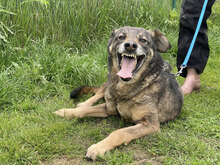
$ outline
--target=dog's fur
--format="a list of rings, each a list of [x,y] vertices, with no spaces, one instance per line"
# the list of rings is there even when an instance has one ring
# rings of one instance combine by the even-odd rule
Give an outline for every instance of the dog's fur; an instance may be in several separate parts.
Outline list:
[[[170,48],[170,44],[164,34],[157,30],[152,31],[134,27],[121,27],[123,28],[113,30],[108,45],[108,80],[97,92],[97,88],[94,89],[95,95],[86,101],[80,104],[74,109],[62,109],[54,113],[67,118],[76,117],[80,118],[89,116],[98,117],[106,117],[112,115],[120,115],[123,119],[128,120],[135,124],[134,126],[120,129],[113,132],[105,139],[89,147],[86,154],[87,158],[95,160],[98,154],[103,154],[107,151],[112,149],[119,145],[129,143],[131,140],[143,137],[148,134],[151,134],[160,131],[160,123],[174,119],[180,114],[183,101],[183,96],[180,88],[172,73],[170,73],[171,69],[170,65],[163,60],[159,52],[165,52]],[[82,87],[72,92],[72,97],[79,96],[86,87]],[[133,66],[132,72],[122,69],[126,63]],[[105,103],[95,106],[91,106],[104,96]],[[90,92],[94,91],[91,89],[86,89]],[[132,59],[135,63],[129,63]]]

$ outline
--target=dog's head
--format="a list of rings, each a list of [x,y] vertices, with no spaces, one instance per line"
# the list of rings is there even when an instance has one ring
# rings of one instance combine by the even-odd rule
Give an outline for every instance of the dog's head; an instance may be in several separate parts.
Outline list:
[[[133,79],[137,73],[146,71],[147,63],[153,59],[155,53],[153,52],[157,51],[161,52],[165,52],[171,47],[169,42],[167,38],[166,38],[164,34],[157,30],[146,30],[142,28],[132,27],[121,27],[123,28],[116,29],[112,31],[111,36],[109,40],[108,46],[109,58],[110,62],[116,69],[117,74],[122,80],[127,82]]]

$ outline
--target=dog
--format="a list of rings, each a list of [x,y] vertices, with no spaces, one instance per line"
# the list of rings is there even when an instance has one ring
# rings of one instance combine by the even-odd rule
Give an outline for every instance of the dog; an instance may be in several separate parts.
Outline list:
[[[90,159],[95,160],[99,154],[102,155],[106,152],[122,144],[128,144],[131,140],[143,137],[160,131],[160,123],[175,119],[180,114],[183,102],[183,95],[180,87],[176,80],[174,75],[170,73],[171,67],[162,57],[159,52],[165,53],[171,46],[168,40],[163,33],[158,30],[145,30],[144,28],[132,27],[126,26],[112,31],[108,44],[108,80],[102,87],[98,88],[82,87],[78,88],[71,93],[71,97],[74,98],[86,93],[95,92],[96,94],[84,102],[77,105],[77,107],[73,109],[62,109],[55,112],[54,113],[60,116],[68,118],[77,117],[75,118],[92,117],[106,117],[112,115],[119,115],[124,119],[133,123],[136,125],[116,130],[103,140],[90,146],[87,150],[86,157]],[[105,103],[93,106],[100,98],[104,98]]]

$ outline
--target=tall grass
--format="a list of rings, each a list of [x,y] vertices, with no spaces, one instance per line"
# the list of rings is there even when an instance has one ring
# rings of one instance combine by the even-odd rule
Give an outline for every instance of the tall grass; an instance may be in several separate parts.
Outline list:
[[[140,26],[148,28],[156,27],[165,28],[170,25],[165,22],[169,17],[169,10],[171,7],[170,1],[138,0],[134,0],[126,2],[122,0],[115,0],[111,1],[105,0],[76,0],[72,1],[66,0],[1,0],[1,6],[7,13],[0,12],[1,22],[13,32],[7,34],[8,44],[1,45],[0,62],[1,69],[0,78],[0,105],[1,109],[8,110],[14,109],[19,110],[35,109],[37,105],[31,100],[35,99],[35,101],[52,96],[62,94],[62,87],[70,88],[83,84],[95,84],[99,85],[106,79],[106,49],[103,49],[103,43],[105,48],[111,29],[126,25],[135,26]],[[87,54],[86,50],[91,47],[96,53]],[[97,49],[101,52],[97,54]],[[99,45],[98,41],[102,42]]]
[[[107,66],[106,59],[106,49],[100,50],[99,53],[93,54],[91,51],[90,55],[84,53],[82,57],[75,53],[70,53],[72,49],[65,49],[56,45],[44,46],[40,40],[31,43],[26,50],[13,50],[13,48],[8,48],[7,51],[2,51],[1,57],[2,61],[0,77],[0,105],[1,109],[10,110],[15,109],[25,111],[29,109],[34,110],[36,105],[32,100],[39,101],[54,96],[62,95],[63,91],[63,88],[69,88],[75,86],[86,84],[100,85],[106,77],[106,70]],[[96,50],[100,49],[98,45]],[[9,57],[11,61],[6,60]],[[26,102],[31,103],[26,105]]]
[[[125,25],[152,27],[162,27],[166,26],[164,21],[167,17],[172,3],[168,0],[164,1],[160,0],[155,1],[153,0],[132,0],[126,2],[122,0],[76,0],[72,1],[66,0],[41,0],[35,1],[29,0],[1,0],[2,6],[6,9],[10,9],[10,11],[16,13],[16,15],[12,15],[0,14],[1,20],[13,28],[15,35],[11,38],[16,46],[25,46],[27,42],[34,38],[39,38],[41,39],[47,36],[49,42],[53,43],[59,41],[63,44],[76,49],[80,49],[84,46],[91,44],[96,39],[101,39],[104,37],[114,28]]]

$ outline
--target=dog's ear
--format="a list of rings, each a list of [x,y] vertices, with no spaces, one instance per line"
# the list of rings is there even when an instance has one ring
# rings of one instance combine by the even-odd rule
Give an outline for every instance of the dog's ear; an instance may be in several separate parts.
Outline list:
[[[110,35],[110,37],[108,43],[108,51],[111,52],[112,50],[111,44],[114,38],[116,33],[119,29],[113,29],[113,30]]]
[[[171,44],[170,43],[164,34],[158,30],[149,30],[148,32],[150,33],[154,41],[155,46],[156,44],[156,49],[160,52],[164,53],[169,49],[171,48]]]

